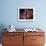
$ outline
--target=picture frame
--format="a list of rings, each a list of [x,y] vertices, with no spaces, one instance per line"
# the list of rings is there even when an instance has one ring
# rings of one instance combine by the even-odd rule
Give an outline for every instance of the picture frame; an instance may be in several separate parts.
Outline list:
[[[18,21],[35,21],[35,8],[31,7],[19,7],[18,10]]]

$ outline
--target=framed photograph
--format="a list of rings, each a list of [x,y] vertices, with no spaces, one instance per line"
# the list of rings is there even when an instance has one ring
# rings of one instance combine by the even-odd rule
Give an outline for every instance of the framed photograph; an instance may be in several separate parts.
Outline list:
[[[35,8],[29,7],[19,7],[18,10],[18,21],[34,21],[35,19]]]

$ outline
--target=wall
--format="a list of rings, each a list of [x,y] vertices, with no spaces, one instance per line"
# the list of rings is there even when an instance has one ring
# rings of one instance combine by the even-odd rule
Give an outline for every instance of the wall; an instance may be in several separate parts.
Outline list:
[[[1,8],[0,23],[0,25],[4,25],[3,26],[5,25],[6,26],[10,24],[12,24],[17,28],[28,28],[31,27],[29,28],[34,27],[40,27],[38,26],[45,28],[46,28],[46,20],[45,22],[46,18],[46,7],[45,3],[46,5],[46,0],[0,0]],[[19,22],[17,19],[17,8],[20,7],[34,7],[35,8],[36,18],[34,22],[30,22],[32,21],[28,22]]]
[[[16,27],[14,28],[21,28],[19,29],[28,28],[35,28],[39,27],[45,30],[43,31],[46,31],[46,7],[45,3],[46,5],[46,0],[0,0],[0,30],[1,32],[3,28],[9,26],[7,25],[12,24]],[[17,19],[17,15],[18,17],[17,12],[17,8],[20,7],[34,7],[35,9],[35,13],[36,17],[35,21],[31,22],[32,21],[28,22],[19,22]]]

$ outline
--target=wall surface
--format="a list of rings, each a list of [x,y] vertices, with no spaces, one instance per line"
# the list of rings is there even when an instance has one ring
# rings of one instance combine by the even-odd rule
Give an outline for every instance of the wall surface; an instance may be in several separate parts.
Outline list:
[[[6,27],[10,24],[12,24],[16,27],[15,28],[19,29],[17,28],[21,29],[28,28],[36,28],[40,27],[41,28],[46,32],[46,0],[0,0],[0,41],[1,43],[2,36],[2,32],[3,30],[2,29]],[[32,21],[28,22],[19,22],[17,19],[18,14],[17,13],[17,8],[20,7],[31,7],[35,8],[35,17],[36,17],[35,21],[34,21],[30,22]],[[46,36],[46,35],[45,34],[45,36]]]
[[[0,26],[1,28],[6,26],[10,24],[12,24],[17,28],[23,29],[24,28],[35,28],[39,27],[46,28],[46,0],[0,0]],[[17,8],[19,7],[31,7],[35,8],[35,14],[36,18],[35,21],[31,22],[32,21],[28,22],[19,22],[17,19],[18,14],[17,13]]]

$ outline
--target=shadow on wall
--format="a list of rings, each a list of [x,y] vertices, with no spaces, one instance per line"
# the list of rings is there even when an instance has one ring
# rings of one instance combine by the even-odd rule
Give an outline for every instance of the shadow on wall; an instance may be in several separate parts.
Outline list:
[[[2,30],[6,27],[5,26],[4,24],[0,24],[0,43],[2,43],[2,39],[3,33],[4,32],[7,30]]]

